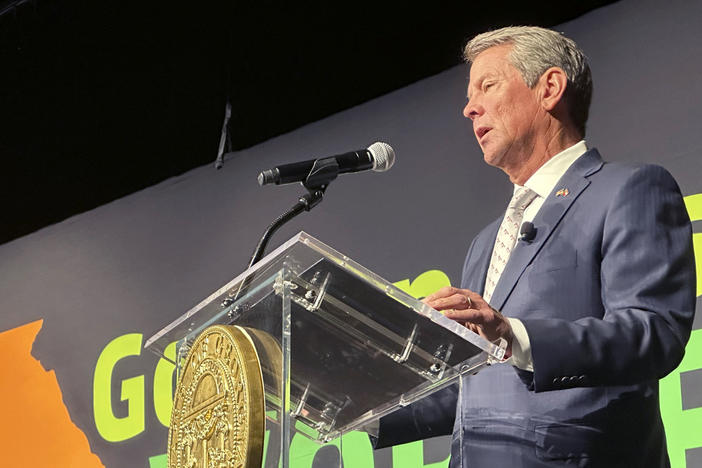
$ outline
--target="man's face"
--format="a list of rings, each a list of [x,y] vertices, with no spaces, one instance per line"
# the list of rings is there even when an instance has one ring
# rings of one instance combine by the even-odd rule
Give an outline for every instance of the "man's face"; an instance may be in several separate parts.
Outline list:
[[[500,45],[485,50],[476,57],[471,67],[468,94],[469,100],[464,109],[464,116],[472,120],[474,133],[483,152],[485,161],[489,164],[500,168],[509,174],[533,153],[537,131],[536,125],[541,110],[537,98],[537,87],[531,89],[527,86],[518,70],[510,63],[508,56],[511,50],[512,45]]]

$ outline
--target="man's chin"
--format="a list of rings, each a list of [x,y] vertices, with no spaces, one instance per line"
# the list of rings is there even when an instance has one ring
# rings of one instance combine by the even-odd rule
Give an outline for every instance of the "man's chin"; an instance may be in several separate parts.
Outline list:
[[[483,150],[483,156],[485,163],[486,163],[491,166],[495,167],[499,167],[500,155],[498,155],[492,152]]]

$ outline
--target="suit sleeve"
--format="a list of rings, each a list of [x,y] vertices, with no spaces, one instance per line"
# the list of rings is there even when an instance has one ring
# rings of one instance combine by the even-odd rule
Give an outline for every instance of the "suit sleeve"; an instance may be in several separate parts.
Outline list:
[[[600,282],[604,316],[583,318],[573,321],[558,319],[524,319],[523,323],[529,336],[534,364],[533,389],[538,392],[579,386],[628,385],[662,378],[680,363],[690,333],[695,307],[695,273],[691,226],[678,186],[668,172],[657,166],[642,166],[625,181],[611,199],[605,216],[601,247]],[[553,311],[553,317],[558,317],[558,311]]]
[[[400,409],[380,419],[378,438],[371,438],[374,448],[381,448],[410,442],[422,439],[451,434],[455,418],[458,394],[458,382],[408,406]]]

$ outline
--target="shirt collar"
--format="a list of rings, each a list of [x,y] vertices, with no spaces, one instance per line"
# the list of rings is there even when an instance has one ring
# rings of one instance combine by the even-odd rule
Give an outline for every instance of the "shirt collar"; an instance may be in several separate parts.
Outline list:
[[[551,192],[557,183],[574,162],[588,150],[584,139],[555,155],[544,164],[525,182],[524,186],[534,191],[540,197],[545,199]],[[514,193],[520,187],[515,184],[514,189]]]

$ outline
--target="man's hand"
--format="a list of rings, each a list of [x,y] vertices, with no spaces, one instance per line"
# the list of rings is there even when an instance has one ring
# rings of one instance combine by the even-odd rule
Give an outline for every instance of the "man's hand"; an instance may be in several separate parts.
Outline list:
[[[494,309],[478,294],[467,289],[461,289],[453,287],[445,287],[422,299],[423,302],[438,311],[443,311],[445,316],[463,325],[467,328],[483,337],[489,341],[494,342],[499,338],[503,338],[508,342],[506,357],[511,356],[511,350],[513,335],[509,321],[498,311]]]

